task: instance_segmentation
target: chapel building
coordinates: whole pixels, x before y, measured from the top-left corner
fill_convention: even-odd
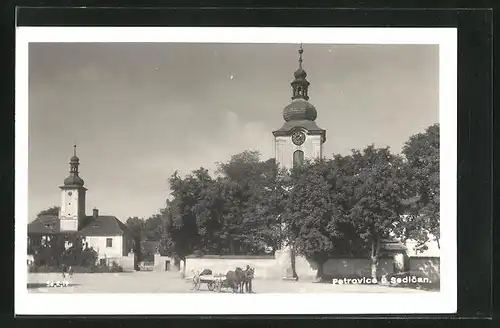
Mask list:
[[[74,146],[74,153],[70,160],[70,168],[69,175],[60,187],[61,197],[60,210],[58,215],[41,215],[28,224],[28,252],[32,251],[42,244],[48,242],[56,235],[75,236],[81,237],[85,246],[92,247],[98,254],[99,263],[109,265],[113,262],[120,264],[130,257],[129,253],[133,247],[133,239],[127,226],[114,216],[106,215],[99,215],[98,209],[93,209],[92,215],[86,215],[86,194],[87,190],[84,186],[84,181],[79,175],[80,160],[76,155],[76,146]],[[65,241],[67,248],[71,246]]]

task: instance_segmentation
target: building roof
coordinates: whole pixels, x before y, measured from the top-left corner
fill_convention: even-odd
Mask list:
[[[87,216],[88,223],[80,230],[80,234],[87,236],[110,236],[123,235],[128,229],[125,224],[124,224],[114,216],[99,216],[95,219],[91,216]]]
[[[94,219],[93,216],[86,216],[84,222],[86,222],[85,226],[77,232],[79,235],[90,236],[113,236],[122,235],[128,231],[128,227],[115,217],[113,216],[99,216]],[[57,216],[47,215],[39,217],[32,222],[28,224],[28,234],[52,234],[67,233],[66,231],[62,232],[60,230],[60,221]]]
[[[50,215],[41,215],[35,219],[35,220],[28,224],[28,234],[52,234],[59,233],[60,229],[60,221],[58,216]]]
[[[285,122],[279,130],[273,131],[273,136],[289,136],[295,129],[300,128],[307,130],[309,134],[314,135],[321,135],[324,143],[326,140],[326,130],[320,128],[314,121],[306,120],[297,120],[295,121],[291,121]]]
[[[72,186],[79,187],[80,187],[84,185],[84,180],[81,178],[80,178],[78,174],[70,174],[64,181],[64,186],[69,187],[74,187]]]
[[[398,240],[390,239],[383,239],[385,240],[381,240],[381,250],[388,251],[400,251],[405,252],[407,249],[405,245],[399,241]]]

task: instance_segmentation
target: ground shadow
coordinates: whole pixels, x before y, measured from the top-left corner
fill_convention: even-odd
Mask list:
[[[64,286],[59,287],[57,286],[51,287],[47,286],[47,283],[27,283],[27,288],[30,289],[47,288],[64,288],[77,286],[80,284],[69,284]]]

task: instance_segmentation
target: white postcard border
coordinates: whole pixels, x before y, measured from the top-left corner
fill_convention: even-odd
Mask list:
[[[15,150],[15,313],[37,315],[146,314],[213,314],[376,314],[455,313],[457,306],[457,246],[456,242],[457,172],[457,30],[453,28],[220,28],[174,27],[18,27],[16,31]],[[28,293],[26,264],[28,180],[28,47],[29,42],[182,42],[225,43],[289,43],[358,44],[439,44],[439,82],[440,92],[439,105],[440,136],[441,240],[441,287],[439,292],[419,293],[362,293],[302,294],[186,294],[56,294]],[[242,301],[235,300],[247,297],[252,306],[241,306]]]

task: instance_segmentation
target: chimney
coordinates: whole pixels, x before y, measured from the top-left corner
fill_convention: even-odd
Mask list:
[[[94,220],[97,219],[97,218],[99,214],[99,212],[97,208],[94,208],[93,211],[93,218]]]

